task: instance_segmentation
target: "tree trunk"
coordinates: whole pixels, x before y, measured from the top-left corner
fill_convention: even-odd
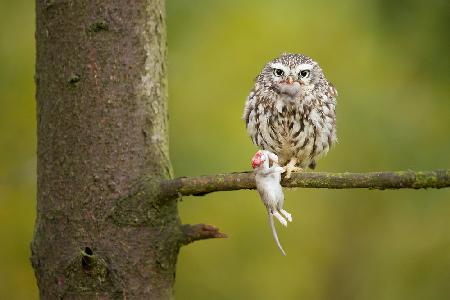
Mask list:
[[[37,217],[32,245],[32,261],[42,299],[116,298],[139,299],[172,299],[176,262],[182,233],[175,198],[168,199],[160,193],[158,181],[171,178],[171,167],[168,152],[166,86],[166,50],[165,9],[163,0],[106,1],[38,0],[36,4],[37,25],[36,32],[37,53],[36,58],[38,165]]]

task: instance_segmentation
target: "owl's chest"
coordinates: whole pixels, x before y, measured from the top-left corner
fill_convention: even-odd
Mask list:
[[[271,134],[276,136],[279,142],[279,145],[282,151],[280,152],[292,152],[292,149],[296,147],[298,143],[303,141],[314,132],[313,123],[309,120],[308,115],[296,111],[286,112],[283,111],[282,113],[275,114],[274,117],[268,125],[268,129]]]
[[[268,119],[268,130],[275,134],[276,133],[283,145],[292,147],[301,135],[306,136],[310,134],[314,131],[315,123],[313,119],[317,113],[309,108],[303,107],[293,107],[283,106],[280,108],[275,108],[271,113],[271,115]]]
[[[275,138],[278,142],[278,147],[277,152],[283,157],[296,157],[305,162],[309,159],[321,154],[327,151],[335,139],[334,126],[334,119],[332,115],[326,115],[321,107],[305,107],[283,107],[281,111],[277,109],[273,111],[268,121],[266,129],[269,135]]]

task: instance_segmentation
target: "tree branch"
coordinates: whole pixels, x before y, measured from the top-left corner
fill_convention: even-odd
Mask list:
[[[316,188],[343,189],[358,188],[379,189],[377,190],[392,189],[402,189],[443,188],[450,187],[450,170],[437,170],[435,171],[406,171],[384,172],[354,173],[334,173],[312,172],[296,173],[289,179],[283,179],[281,183],[285,187]],[[170,180],[165,180],[161,182],[161,188],[163,192],[172,195],[176,194],[200,196],[209,193],[219,191],[229,191],[245,189],[255,189],[255,182],[253,172],[242,172],[240,173],[233,173],[194,177],[181,177]]]
[[[180,241],[182,245],[187,245],[195,241],[206,239],[215,238],[226,238],[227,236],[226,234],[219,232],[218,228],[214,226],[205,224],[198,224],[194,225],[186,224],[181,226],[182,232],[182,237]]]

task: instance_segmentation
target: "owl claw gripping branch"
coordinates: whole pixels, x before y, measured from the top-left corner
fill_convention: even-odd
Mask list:
[[[283,209],[284,199],[284,195],[280,184],[281,174],[286,170],[278,165],[278,156],[266,150],[260,150],[252,157],[252,165],[255,175],[256,186],[262,200],[268,212],[269,222],[274,240],[283,255],[286,255],[278,239],[273,220],[274,215],[285,227],[287,223],[292,221],[292,216]]]
[[[255,84],[246,101],[243,116],[248,132],[254,144],[262,149],[267,150],[278,155],[281,165],[285,166],[286,178],[290,178],[291,172],[298,172],[308,167],[314,168],[317,159],[325,155],[336,142],[336,118],[335,111],[337,91],[326,79],[318,63],[306,56],[299,54],[284,54],[265,65],[265,66],[256,79]]]

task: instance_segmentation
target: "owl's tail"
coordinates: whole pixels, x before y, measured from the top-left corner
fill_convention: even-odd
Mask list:
[[[269,209],[268,213],[269,223],[272,233],[272,234],[277,246],[284,256],[286,256],[286,254],[281,245],[278,239],[277,233],[275,227],[273,218],[273,214],[272,214]]]

